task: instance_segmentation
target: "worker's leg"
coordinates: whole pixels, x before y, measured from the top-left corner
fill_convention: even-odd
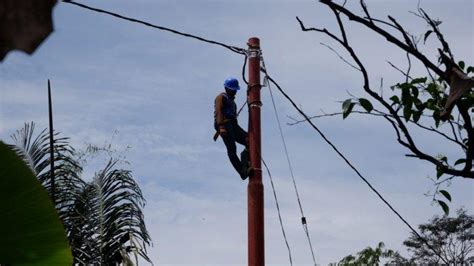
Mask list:
[[[248,147],[248,133],[244,130],[236,123],[234,125],[235,136],[236,142],[240,143],[238,144],[244,145],[247,149]]]
[[[226,136],[222,136],[222,138],[227,149],[227,153],[230,161],[233,166],[238,173],[241,174],[241,169],[242,167],[241,162],[237,155],[235,140],[235,136],[233,127],[230,125],[226,125],[226,128],[227,132]]]
[[[252,169],[250,165],[249,157],[248,142],[248,133],[244,130],[236,123],[234,124],[235,130],[236,141],[240,144],[244,145],[245,149],[241,152],[241,157],[240,155],[242,166],[242,172],[241,177],[242,175],[246,176],[241,178],[245,179],[249,174],[250,176]]]

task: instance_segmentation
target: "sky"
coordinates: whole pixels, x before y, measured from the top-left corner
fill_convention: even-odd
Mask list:
[[[148,253],[155,265],[246,265],[247,258],[247,182],[243,182],[229,163],[222,140],[213,141],[213,105],[215,96],[221,92],[224,79],[229,76],[241,77],[243,57],[225,49],[85,10],[60,2],[54,9],[55,31],[32,56],[12,51],[0,65],[0,139],[11,143],[10,136],[26,122],[36,121],[38,128],[47,128],[47,79],[52,80],[55,128],[69,138],[75,149],[84,149],[88,144],[101,145],[111,144],[120,156],[125,156],[129,164],[120,165],[132,171],[146,198],[145,221],[153,241]],[[299,16],[308,27],[324,27],[338,34],[335,17],[329,9],[316,1],[253,1],[181,0],[89,1],[80,2],[243,48],[249,37],[259,36],[268,72],[309,115],[341,111],[341,101],[350,97],[349,93],[359,97],[368,97],[363,90],[361,75],[320,43],[328,44],[348,59],[343,49],[323,34],[302,32],[295,18]],[[382,241],[390,248],[406,253],[401,243],[409,236],[410,231],[307,124],[287,125],[292,121],[288,116],[299,118],[298,114],[282,96],[274,90],[274,94],[318,264],[326,265]],[[403,156],[408,152],[396,143],[395,133],[383,120],[365,116],[352,115],[347,119],[338,116],[316,120],[316,124],[405,218],[414,226],[443,213],[424,193],[434,188],[429,178],[436,176],[433,167],[425,162]],[[294,265],[312,265],[311,255],[300,221],[299,209],[273,111],[268,88],[262,88],[262,153],[272,172]],[[378,88],[381,77],[387,94],[391,92],[389,87],[404,78],[386,62],[390,61],[404,69],[407,65],[405,54],[372,32],[345,20],[349,40],[369,71],[372,84]],[[443,21],[440,27],[451,46],[455,58],[474,66],[473,1],[424,0],[419,4],[433,17]],[[264,172],[266,265],[289,265],[268,176]],[[417,1],[366,1],[373,17],[384,18],[390,14],[414,34],[421,35],[428,29],[424,22],[407,11],[416,10]],[[451,210],[464,206],[472,213],[474,202],[472,181],[456,177],[447,189],[453,197]],[[429,152],[454,158],[460,151],[438,137],[417,131],[415,137],[420,146]],[[89,179],[105,165],[105,158],[97,158],[85,167],[84,178]],[[440,46],[432,36],[420,50],[436,61],[436,48]],[[413,59],[413,74],[424,75],[423,67]],[[355,1],[349,1],[348,8],[361,15],[361,9]],[[247,128],[247,112],[245,108],[238,121]],[[241,90],[236,99],[238,107],[245,101],[245,92]]]

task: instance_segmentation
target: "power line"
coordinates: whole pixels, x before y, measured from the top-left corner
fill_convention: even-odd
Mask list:
[[[288,242],[286,234],[284,228],[280,210],[279,204],[275,188],[272,176],[268,167],[262,157],[261,158],[261,159],[266,169],[269,176],[270,181],[273,192],[274,197],[278,214],[280,225],[284,239],[285,242],[287,247],[290,263],[290,265],[293,265],[292,260],[291,250]]]
[[[415,235],[421,240],[442,260],[447,264],[449,264],[446,259],[441,256],[428,242],[428,241],[417,232],[392,206],[371,184],[359,171],[335,146],[325,135],[310,119],[296,104],[284,91],[278,83],[272,78],[268,74],[266,69],[262,67],[261,71],[266,75],[267,79],[275,85],[282,94],[293,106],[319,134],[323,138],[327,144],[329,144],[332,148],[346,163],[369,187],[398,217],[402,222],[408,226]]]
[[[277,122],[285,153],[290,172],[292,178],[293,184],[297,199],[301,215],[301,219],[302,225],[306,235],[310,249],[314,265],[316,266],[316,261],[314,251],[311,240],[307,223],[306,218],[304,214],[301,201],[297,187],[294,175],[292,166],[287,147],[286,142],[281,125],[281,124],[273,95],[270,83],[268,83],[268,86],[270,94],[275,115]],[[262,56],[262,69],[266,70],[265,62]]]
[[[124,16],[116,13],[101,9],[92,7],[87,5],[70,0],[63,0],[63,2],[96,12],[105,14],[113,16],[117,18],[144,25],[153,28],[158,29],[163,31],[167,31],[175,34],[194,39],[211,44],[220,46],[228,49],[233,52],[245,55],[247,50],[234,46],[229,45],[219,42],[212,40],[206,39],[202,37],[186,33],[181,32],[170,28],[153,24],[148,22],[133,18]]]

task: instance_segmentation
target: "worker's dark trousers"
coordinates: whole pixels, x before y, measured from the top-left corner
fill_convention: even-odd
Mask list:
[[[249,134],[238,125],[237,120],[226,122],[225,127],[227,132],[226,136],[221,136],[226,146],[229,159],[233,166],[239,174],[242,174],[243,168],[241,161],[237,155],[236,146],[236,142],[247,147],[247,143],[246,140]]]

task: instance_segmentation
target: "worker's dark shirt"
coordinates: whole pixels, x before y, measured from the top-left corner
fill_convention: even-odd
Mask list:
[[[224,125],[226,121],[231,120],[235,120],[237,117],[237,107],[234,100],[234,97],[230,96],[224,92],[223,92],[216,97],[215,102],[215,112],[214,110],[215,127]]]

